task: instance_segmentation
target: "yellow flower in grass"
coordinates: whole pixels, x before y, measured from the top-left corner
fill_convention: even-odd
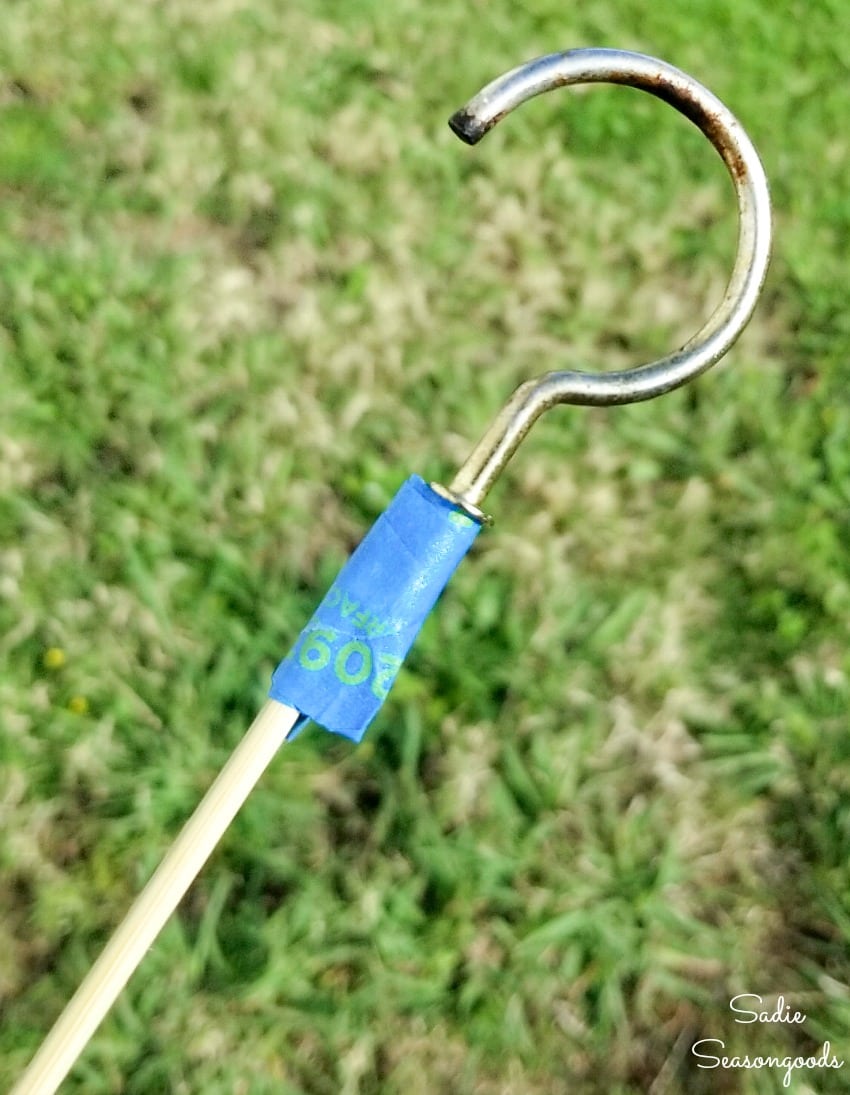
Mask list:
[[[83,715],[87,713],[89,709],[89,703],[85,696],[75,695],[71,697],[68,703],[68,708],[76,714]]]
[[[57,647],[51,647],[46,650],[43,656],[43,664],[46,669],[55,670],[62,668],[65,664],[67,659],[64,649]]]

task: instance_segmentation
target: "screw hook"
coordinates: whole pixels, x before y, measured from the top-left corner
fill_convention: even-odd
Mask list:
[[[515,391],[447,488],[432,484],[438,492],[463,506],[480,521],[484,516],[478,507],[537,418],[546,410],[559,403],[602,406],[649,400],[684,384],[714,365],[731,347],[750,318],[763,285],[770,256],[771,216],[768,183],[756,150],[738,120],[707,88],[674,66],[640,53],[610,49],[580,49],[540,57],[508,72],[486,86],[449,120],[450,127],[463,140],[472,146],[518,105],[543,92],[573,84],[604,82],[634,86],[664,100],[692,121],[709,140],[725,163],[735,187],[739,217],[737,255],[723,301],[696,334],[677,351],[650,363],[617,372],[600,374],[577,371],[555,371],[526,382]]]

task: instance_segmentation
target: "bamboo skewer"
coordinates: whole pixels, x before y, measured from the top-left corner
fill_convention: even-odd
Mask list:
[[[58,1019],[10,1095],[52,1095],[56,1091],[229,826],[250,793],[301,715],[297,710],[268,699],[124,919]]]

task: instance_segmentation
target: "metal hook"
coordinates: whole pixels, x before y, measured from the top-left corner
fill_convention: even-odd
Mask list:
[[[726,353],[751,317],[765,278],[770,254],[771,218],[768,184],[758,154],[738,120],[708,89],[672,65],[643,54],[611,49],[579,49],[537,58],[492,81],[450,119],[449,125],[462,140],[473,145],[521,102],[555,88],[589,82],[606,82],[633,86],[663,99],[692,121],[710,141],[726,165],[736,190],[739,220],[737,258],[722,302],[700,330],[678,350],[649,364],[604,374],[569,371],[550,372],[522,384],[513,394],[447,488],[432,484],[436,490],[462,506],[480,520],[484,517],[479,506],[536,419],[555,404],[614,405],[650,399],[676,388],[705,371]]]

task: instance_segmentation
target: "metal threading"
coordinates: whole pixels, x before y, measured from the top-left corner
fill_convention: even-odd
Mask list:
[[[664,100],[692,121],[710,141],[727,167],[736,191],[739,217],[737,255],[723,301],[696,334],[677,351],[650,363],[617,372],[553,371],[523,383],[509,399],[447,488],[431,484],[441,495],[462,507],[478,521],[486,519],[479,506],[533,424],[544,411],[559,403],[600,406],[624,404],[651,399],[679,387],[708,369],[728,351],[751,317],[764,282],[770,256],[771,216],[768,185],[758,154],[740,123],[708,89],[672,65],[639,53],[609,49],[581,49],[539,57],[503,75],[485,87],[449,120],[450,127],[463,140],[472,146],[518,105],[533,97],[556,88],[585,83],[604,82],[633,86]]]

